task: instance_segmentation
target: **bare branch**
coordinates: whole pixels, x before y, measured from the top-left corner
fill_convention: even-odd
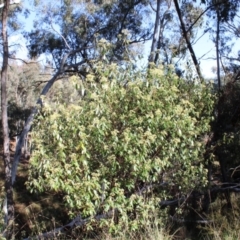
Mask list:
[[[69,230],[86,225],[90,220],[94,219],[98,221],[99,221],[102,219],[107,219],[112,217],[117,210],[118,209],[114,209],[105,214],[96,215],[95,217],[91,217],[84,219],[82,219],[80,215],[75,218],[69,223],[63,226],[37,236],[26,238],[23,240],[40,239],[38,240],[49,239],[53,239],[53,238],[58,236],[61,234],[63,234]]]
[[[197,59],[196,55],[194,51],[191,43],[189,39],[188,32],[186,29],[185,23],[184,22],[182,16],[181,10],[179,6],[178,0],[173,0],[180,23],[182,31],[183,36],[185,40],[189,51],[197,73],[201,82],[203,81],[203,79],[199,64],[198,60]]]
[[[151,8],[154,12],[158,12],[157,11],[152,5],[151,1],[149,1],[149,4]]]
[[[191,30],[194,26],[199,20],[207,11],[213,7],[215,7],[223,3],[220,2],[218,3],[216,3],[209,6],[202,12],[192,24],[186,31],[188,34],[189,30],[190,32]]]
[[[211,48],[209,51],[202,55],[199,59],[199,60],[203,58],[205,56],[210,52],[213,50]]]
[[[20,58],[12,57],[13,56],[9,56],[7,57],[14,60],[18,60],[21,61],[26,64],[34,64],[39,62],[41,61],[31,61],[27,62],[27,61]]]
[[[51,22],[51,26],[54,31],[63,39],[65,43],[69,50],[71,50],[71,49],[64,36],[59,32],[55,29],[52,23],[52,20]]]

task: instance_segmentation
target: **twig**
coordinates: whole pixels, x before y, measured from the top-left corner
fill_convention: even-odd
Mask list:
[[[94,219],[98,221],[99,221],[102,219],[106,219],[112,217],[117,210],[116,209],[114,210],[107,212],[109,213],[97,215],[95,217],[91,217],[84,219],[82,219],[80,215],[75,218],[69,223],[63,226],[37,236],[25,238],[25,239],[22,240],[40,239],[38,240],[48,239],[52,239],[57,236],[61,234],[63,234],[69,230],[86,225],[90,220]]]
[[[234,174],[237,170],[239,167],[240,169],[240,165],[236,167],[233,169],[232,175],[231,173],[231,178],[232,178]],[[228,169],[231,170],[232,170],[232,168]]]
[[[194,220],[189,219],[179,218],[172,216],[168,217],[173,221],[175,222],[182,223],[195,223],[204,224],[208,224],[214,222],[213,220],[204,219]]]
[[[19,60],[26,64],[34,64],[39,62],[41,61],[34,61],[28,62],[20,58],[16,58],[16,57],[9,56],[8,58],[15,60]]]
[[[209,51],[204,54],[200,57],[199,56],[199,60],[205,57],[208,53],[212,51],[212,49],[209,50]]]
[[[52,20],[51,22],[51,26],[54,31],[63,39],[65,43],[69,50],[71,50],[71,49],[64,36],[59,32],[55,29],[52,23]]]

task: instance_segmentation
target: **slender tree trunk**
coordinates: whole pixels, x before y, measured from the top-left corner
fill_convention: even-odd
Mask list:
[[[161,0],[157,0],[157,8],[156,12],[155,25],[154,30],[152,43],[151,47],[151,51],[149,57],[149,63],[152,62],[156,63],[155,59],[157,48],[159,35],[160,27],[160,8]]]
[[[163,35],[165,28],[166,25],[168,20],[166,20],[166,14],[168,14],[169,8],[165,11],[165,12],[160,20],[159,33],[157,45],[157,48],[158,50],[162,48],[164,52],[165,49],[163,43]],[[158,51],[155,53],[155,57],[154,61],[155,63],[159,60],[160,52]],[[168,65],[169,61],[168,60],[168,56],[166,56],[166,62]]]
[[[221,83],[220,68],[220,64],[219,49],[219,45],[220,29],[220,21],[219,10],[217,7],[217,24],[216,39],[216,50],[217,66],[217,76],[218,86],[218,90],[222,89],[221,88]]]
[[[3,143],[3,157],[5,169],[5,186],[7,210],[5,216],[6,224],[9,230],[6,232],[11,233],[13,225],[14,215],[13,189],[12,185],[11,176],[11,164],[9,148],[9,130],[8,123],[7,104],[8,106],[7,97],[7,91],[8,67],[8,54],[9,56],[8,47],[7,24],[10,0],[4,0],[4,6],[2,12],[2,31],[3,53],[3,61],[1,75],[1,112],[2,121]],[[9,234],[6,235],[9,236]]]
[[[176,10],[178,15],[178,17],[180,21],[182,31],[184,39],[185,39],[188,49],[191,55],[191,57],[195,66],[197,73],[201,81],[203,80],[203,79],[200,68],[199,64],[194,51],[191,43],[188,36],[188,33],[185,26],[182,16],[180,8],[178,2],[178,0],[173,0],[175,5]]]

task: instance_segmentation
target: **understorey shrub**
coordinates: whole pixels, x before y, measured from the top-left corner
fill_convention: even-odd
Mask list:
[[[207,171],[204,165],[204,154],[205,144],[202,138],[209,130],[214,101],[210,85],[184,81],[164,68],[151,66],[147,74],[126,70],[120,70],[114,65],[100,68],[98,75],[88,75],[85,82],[80,82],[77,77],[73,77],[70,82],[75,84],[84,97],[75,104],[51,104],[45,101],[45,105],[35,122],[32,134],[33,144],[33,149],[27,185],[30,192],[48,192],[61,195],[68,210],[68,214],[73,217],[79,215],[83,218],[89,218],[87,225],[89,229],[94,227],[103,228],[108,228],[110,232],[118,232],[122,229],[134,230],[150,226],[153,219],[162,221],[165,212],[159,208],[160,201],[189,193],[192,189],[207,185]]]

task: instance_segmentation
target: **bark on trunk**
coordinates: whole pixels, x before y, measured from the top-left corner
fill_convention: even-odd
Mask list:
[[[166,16],[167,16],[168,13],[169,15],[169,7],[165,12],[160,20],[159,33],[157,45],[157,49],[159,50],[162,49],[165,53],[165,63],[169,64],[172,62],[170,62],[168,57],[166,48],[163,43],[163,34],[168,21]],[[155,54],[155,57],[154,62],[157,63],[157,60],[158,62],[160,56],[160,52],[158,50]]]
[[[194,64],[198,75],[201,81],[203,80],[203,79],[200,68],[199,64],[194,51],[191,43],[188,37],[188,33],[185,26],[182,16],[180,8],[178,2],[178,0],[174,0],[175,7],[178,15],[179,20],[180,20],[181,27],[184,39],[185,39],[187,46],[187,47],[189,51]]]
[[[161,0],[157,0],[157,8],[156,13],[155,24],[152,43],[151,48],[151,50],[149,58],[149,63],[152,62],[156,63],[155,60],[156,53],[157,49],[159,33],[160,29],[160,8]]]
[[[14,217],[14,209],[13,194],[13,190],[11,178],[11,164],[9,148],[9,132],[8,123],[7,104],[8,106],[7,97],[7,91],[8,67],[8,54],[9,56],[8,47],[7,24],[8,17],[8,13],[10,1],[9,0],[5,0],[3,9],[2,14],[2,30],[3,52],[3,61],[1,75],[1,112],[2,121],[3,143],[3,156],[5,171],[5,186],[6,198],[7,210],[5,214],[6,226],[8,228],[7,235],[8,238],[12,231]]]
[[[218,86],[218,90],[222,89],[221,88],[221,84],[220,69],[220,65],[219,50],[219,45],[220,29],[220,21],[219,10],[217,7],[217,24],[216,39],[216,49],[217,65],[217,74]]]

